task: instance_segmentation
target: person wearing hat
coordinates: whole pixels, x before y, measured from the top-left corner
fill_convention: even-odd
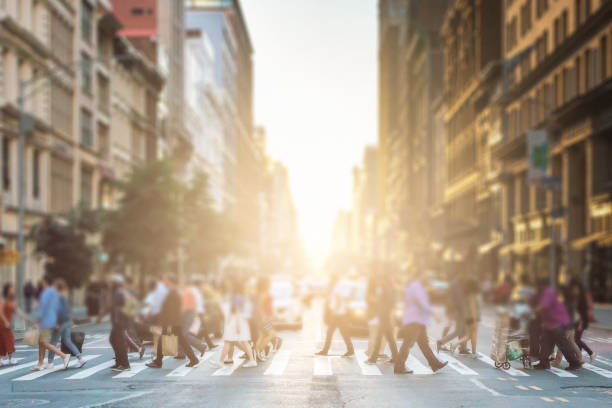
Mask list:
[[[125,335],[128,325],[128,320],[122,310],[125,303],[125,299],[123,291],[125,280],[122,275],[116,274],[112,276],[112,302],[110,306],[111,322],[111,330],[109,340],[115,355],[116,364],[110,370],[121,372],[130,370],[127,350],[128,350],[126,335]]]
[[[404,314],[402,320],[402,331],[404,340],[395,361],[394,374],[412,374],[411,370],[406,369],[405,363],[410,349],[416,341],[427,361],[430,367],[435,372],[446,366],[449,362],[442,362],[435,356],[428,343],[427,326],[429,324],[432,308],[430,304],[428,295],[421,281],[421,275],[417,269],[413,269],[408,276],[408,284],[404,292]]]

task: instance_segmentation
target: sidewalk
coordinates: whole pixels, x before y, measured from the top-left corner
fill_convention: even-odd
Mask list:
[[[594,304],[594,312],[595,322],[591,323],[590,327],[607,330],[612,330],[612,304]]]

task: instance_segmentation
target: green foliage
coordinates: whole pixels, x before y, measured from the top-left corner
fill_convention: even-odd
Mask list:
[[[34,228],[33,234],[36,240],[36,251],[45,254],[49,259],[45,266],[47,274],[54,278],[63,278],[71,288],[79,287],[86,283],[93,271],[92,250],[87,246],[85,233],[78,228],[78,224],[72,222],[62,223],[57,219],[49,217]]]

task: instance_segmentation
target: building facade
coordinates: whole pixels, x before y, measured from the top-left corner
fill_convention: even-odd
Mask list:
[[[577,276],[592,292],[595,300],[610,302],[612,290],[611,222],[612,218],[612,171],[609,161],[612,151],[611,127],[612,109],[610,102],[612,87],[612,3],[604,0],[516,0],[505,2],[503,47],[507,70],[507,90],[504,100],[504,138],[495,148],[496,155],[503,163],[503,197],[502,221],[506,237],[510,237],[507,249],[507,272],[516,275],[527,273],[533,277],[563,282]],[[545,130],[548,136],[550,153],[548,174],[552,182],[548,185],[529,184],[526,153],[527,132],[531,130]]]

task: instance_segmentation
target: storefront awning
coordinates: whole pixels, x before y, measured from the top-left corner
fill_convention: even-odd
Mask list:
[[[582,250],[588,245],[600,239],[605,237],[607,234],[603,232],[598,232],[582,238],[573,241],[571,245],[573,250]]]

